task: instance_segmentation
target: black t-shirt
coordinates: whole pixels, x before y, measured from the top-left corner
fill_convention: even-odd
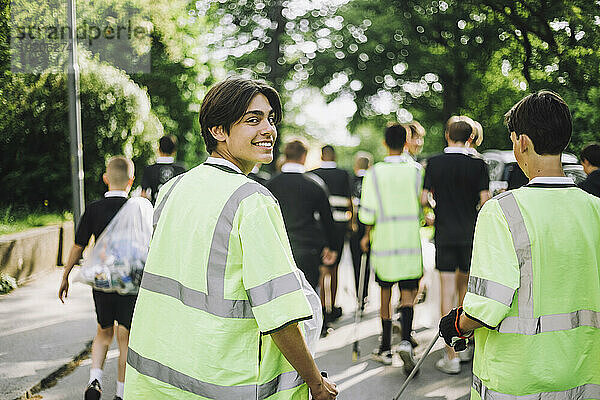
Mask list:
[[[343,169],[337,168],[320,168],[310,171],[320,177],[325,182],[330,196],[344,197],[350,199],[352,195],[351,180],[349,173]],[[340,214],[343,216],[350,208],[346,206],[340,206],[335,202],[333,198],[330,198],[331,207],[335,213]],[[335,216],[337,224],[347,224],[347,221],[339,219]]]
[[[600,197],[600,169],[594,171],[588,175],[588,177],[578,185],[582,189],[591,194],[595,196]]]
[[[107,197],[100,200],[93,202],[87,206],[84,213],[81,218],[76,231],[75,238],[75,244],[85,247],[93,234],[96,241],[106,227],[128,199],[125,197]]]
[[[145,167],[142,180],[142,189],[146,190],[150,189],[151,200],[152,204],[155,204],[158,193],[161,187],[172,178],[186,171],[184,167],[175,163],[157,163]]]
[[[459,153],[445,153],[431,157],[428,161],[425,173],[424,188],[432,193],[436,202],[435,213],[435,240],[437,245],[467,245],[472,243],[477,215],[477,206],[480,200],[480,192],[489,189],[489,178],[487,166],[482,159]]]
[[[283,172],[275,176],[265,184],[279,202],[286,228],[292,248],[321,248],[325,246],[331,247],[334,242],[334,229],[332,213],[329,204],[326,189],[318,184],[319,178],[310,173]],[[315,217],[316,212],[319,216],[319,222]]]

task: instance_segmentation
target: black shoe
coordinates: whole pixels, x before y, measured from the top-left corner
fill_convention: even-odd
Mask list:
[[[113,400],[123,400],[121,397],[117,396],[115,396]]]
[[[101,388],[99,381],[95,378],[88,386],[85,392],[84,396],[84,400],[100,400],[102,391]]]

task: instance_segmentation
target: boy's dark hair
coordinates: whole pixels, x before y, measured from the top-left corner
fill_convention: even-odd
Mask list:
[[[294,139],[287,143],[284,148],[284,154],[286,159],[290,161],[298,161],[306,154],[308,150],[306,144],[302,140],[298,139]]]
[[[452,141],[457,142],[465,143],[469,138],[473,132],[473,128],[469,117],[468,121],[465,117],[458,117],[454,116],[449,119],[446,124],[446,132]]]
[[[165,135],[159,139],[159,149],[162,153],[167,154],[171,154],[175,152],[177,144],[177,139],[175,136],[171,135]]]
[[[571,139],[572,131],[572,118],[567,103],[557,94],[546,89],[527,96],[514,105],[505,115],[505,122],[510,132],[514,132],[518,136],[525,133],[531,140],[536,153],[540,155],[553,155],[560,154],[566,147]]]
[[[335,149],[330,145],[326,145],[321,148],[321,156],[322,160],[327,161],[334,161],[335,159]]]
[[[205,142],[207,152],[210,153],[216,148],[218,142],[210,133],[209,129],[221,125],[228,135],[232,125],[238,122],[243,116],[253,98],[258,94],[263,94],[269,102],[274,114],[275,124],[280,123],[282,116],[282,111],[280,99],[277,91],[270,86],[266,82],[238,77],[232,77],[218,83],[211,88],[204,98],[199,114],[199,121],[203,138]]]
[[[589,144],[581,151],[580,156],[581,161],[587,160],[590,164],[596,167],[600,167],[600,143],[594,142]]]
[[[407,136],[407,131],[404,126],[398,123],[391,123],[386,127],[385,132],[385,142],[388,147],[393,150],[403,150],[406,142]]]

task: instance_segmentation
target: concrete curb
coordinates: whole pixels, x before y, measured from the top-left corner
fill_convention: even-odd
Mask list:
[[[91,339],[81,352],[74,356],[72,360],[56,369],[43,379],[20,396],[13,400],[41,399],[41,397],[35,395],[44,390],[52,387],[56,385],[59,379],[68,375],[76,369],[80,365],[82,361],[88,358],[91,352],[92,342]]]

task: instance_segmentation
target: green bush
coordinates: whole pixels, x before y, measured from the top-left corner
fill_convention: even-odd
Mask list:
[[[3,132],[0,150],[3,156],[0,162],[0,187],[6,188],[0,204],[18,206],[36,209],[43,206],[49,210],[60,210],[71,209],[71,181],[68,112],[67,75],[46,73],[36,77],[28,77],[32,81],[24,83],[23,78],[7,73],[0,89],[4,103],[10,107],[10,111],[0,110],[0,128]],[[147,93],[136,84],[122,71],[83,56],[80,60],[81,74],[80,89],[83,141],[84,182],[86,202],[97,198],[107,189],[102,181],[106,159],[112,155],[123,154],[134,159],[139,182],[143,166],[153,154],[153,146],[162,133],[162,126],[151,113]]]

